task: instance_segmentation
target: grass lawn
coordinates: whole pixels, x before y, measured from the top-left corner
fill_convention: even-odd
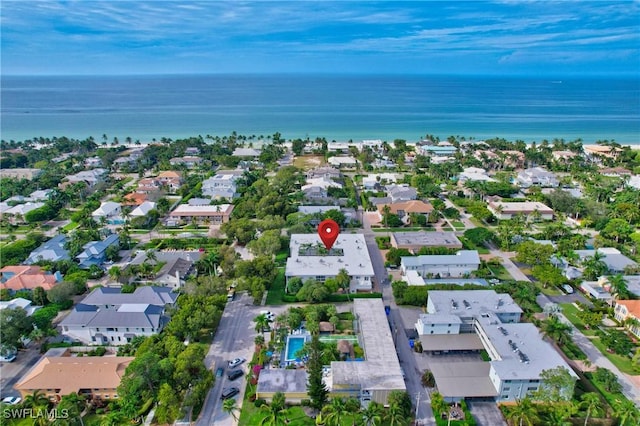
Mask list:
[[[73,221],[72,221],[63,227],[63,229],[67,231],[73,230],[79,226],[79,223],[77,223]]]
[[[285,272],[284,268],[279,268],[278,273],[268,292],[266,300],[266,305],[281,305],[285,303],[282,298],[284,294],[286,281],[285,280]]]
[[[611,393],[607,391],[602,387],[600,383],[594,380],[593,379],[592,373],[585,373],[585,375],[589,380],[593,384],[603,396],[609,405],[613,405],[616,400],[623,400],[627,399],[623,394],[619,393]]]
[[[465,228],[465,224],[459,221],[451,221],[451,223],[456,229],[460,229],[464,230]]]
[[[325,162],[323,155],[305,155],[301,156],[295,158],[293,164],[295,166],[302,169],[307,170],[323,165]]]
[[[502,265],[495,266],[491,265],[489,268],[493,274],[497,279],[504,280],[511,280],[512,278],[511,276],[504,266]]]
[[[596,335],[595,331],[590,329],[586,329],[584,324],[577,316],[580,311],[571,303],[560,304],[561,309],[562,307],[562,312],[573,325],[577,328],[584,334],[588,336],[594,336]]]
[[[590,339],[593,344],[597,347],[600,352],[610,360],[618,369],[624,373],[632,375],[635,375],[639,373],[633,368],[633,366],[631,359],[627,357],[616,354],[612,354],[607,351],[605,345],[601,342],[599,338],[594,339]]]

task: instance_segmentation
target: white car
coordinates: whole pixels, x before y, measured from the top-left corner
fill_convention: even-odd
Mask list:
[[[232,360],[228,361],[228,367],[230,368],[234,368],[240,365],[246,361],[246,359],[241,357],[239,357]]]
[[[271,322],[275,321],[275,314],[270,311],[264,310],[259,312],[261,313],[259,314],[263,315]]]
[[[4,397],[6,398],[2,399],[2,403],[12,405],[16,405],[18,404],[23,400],[19,397]]]

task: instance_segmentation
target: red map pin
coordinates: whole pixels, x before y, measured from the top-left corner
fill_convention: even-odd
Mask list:
[[[337,238],[339,234],[340,229],[338,224],[334,220],[330,219],[325,219],[319,224],[318,229],[318,233],[326,248],[330,250]]]

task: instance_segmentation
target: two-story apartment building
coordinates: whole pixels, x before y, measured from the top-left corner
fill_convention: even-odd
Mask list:
[[[477,250],[462,250],[453,255],[426,255],[401,257],[401,269],[403,276],[409,271],[415,271],[424,278],[439,276],[442,277],[461,277],[470,274],[478,269],[480,264],[480,259]]]

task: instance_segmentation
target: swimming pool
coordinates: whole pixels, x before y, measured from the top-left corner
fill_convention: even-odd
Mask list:
[[[302,349],[307,338],[303,336],[288,336],[287,339],[286,350],[286,354],[285,361],[287,362],[291,361],[295,361],[296,358],[295,353]]]

